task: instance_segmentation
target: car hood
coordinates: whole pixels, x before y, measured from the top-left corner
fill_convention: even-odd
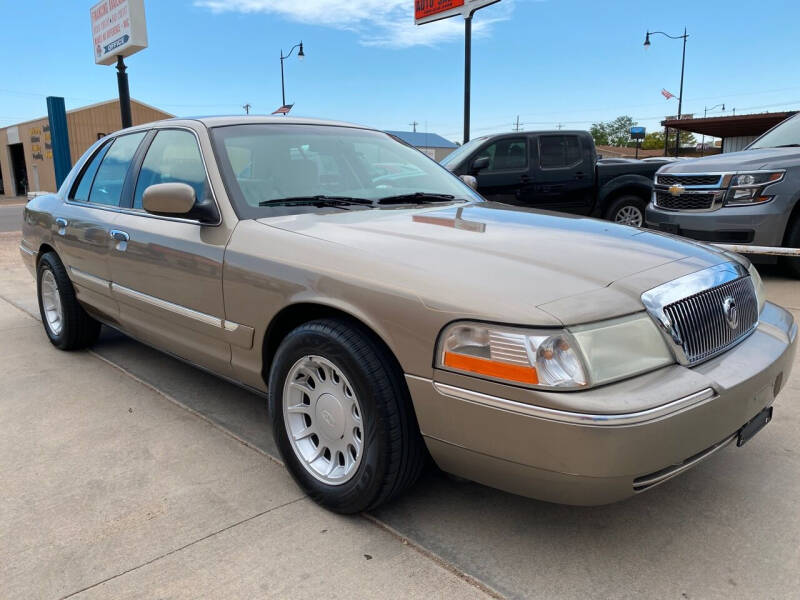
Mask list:
[[[405,283],[429,308],[490,319],[531,324],[535,309],[543,324],[571,324],[591,321],[643,310],[640,293],[666,281],[730,259],[725,253],[674,237],[597,220],[486,202],[433,208],[363,210],[345,211],[334,214],[309,213],[261,219],[259,223],[330,243],[319,250],[320,264],[337,265],[339,272],[358,271],[361,278]]]
[[[800,149],[793,147],[785,148],[766,148],[719,154],[712,156],[670,163],[661,167],[658,173],[679,173],[718,172],[752,170],[768,168],[782,168],[796,165],[800,159]]]

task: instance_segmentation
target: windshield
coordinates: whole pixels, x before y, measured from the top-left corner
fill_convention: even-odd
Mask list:
[[[419,195],[445,195],[456,200],[481,200],[469,187],[422,153],[397,141],[382,132],[337,126],[290,124],[245,124],[211,129],[215,150],[229,190],[240,213],[247,218],[269,217],[282,200],[322,197],[359,199],[377,203],[388,197],[408,196],[408,203],[415,203]],[[356,208],[358,204],[338,203],[338,207]],[[305,204],[305,210],[313,210],[313,205]],[[293,212],[303,210],[294,205]]]
[[[482,137],[476,138],[459,147],[439,162],[441,164],[451,170],[455,169],[462,161],[466,157],[470,155],[474,149],[481,145],[486,138],[486,136]]]
[[[770,148],[796,146],[800,145],[800,119],[797,115],[784,121],[765,134],[750,145],[747,149]]]

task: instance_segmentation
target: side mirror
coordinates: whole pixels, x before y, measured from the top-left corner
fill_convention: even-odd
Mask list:
[[[471,167],[472,172],[476,173],[488,167],[490,162],[490,156],[481,156],[473,161]]]
[[[142,204],[145,211],[159,215],[187,215],[195,205],[195,189],[184,183],[163,183],[149,186],[145,189],[142,199]]]
[[[478,187],[478,183],[476,177],[469,175],[461,175],[460,178],[464,183],[472,189],[477,191]]]

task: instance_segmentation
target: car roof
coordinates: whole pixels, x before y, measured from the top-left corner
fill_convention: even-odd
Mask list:
[[[155,126],[163,127],[173,125],[187,124],[189,122],[199,122],[208,128],[236,125],[251,124],[282,124],[315,125],[347,127],[378,131],[371,127],[340,121],[310,118],[274,116],[246,115],[231,115],[227,116],[203,116],[179,117],[146,123],[129,128],[123,131],[130,131],[151,128]]]

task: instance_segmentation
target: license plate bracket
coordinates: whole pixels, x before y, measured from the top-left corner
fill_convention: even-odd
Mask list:
[[[771,406],[764,409],[746,424],[738,431],[737,442],[738,447],[742,446],[753,437],[765,426],[771,421],[773,412],[773,407]]]

